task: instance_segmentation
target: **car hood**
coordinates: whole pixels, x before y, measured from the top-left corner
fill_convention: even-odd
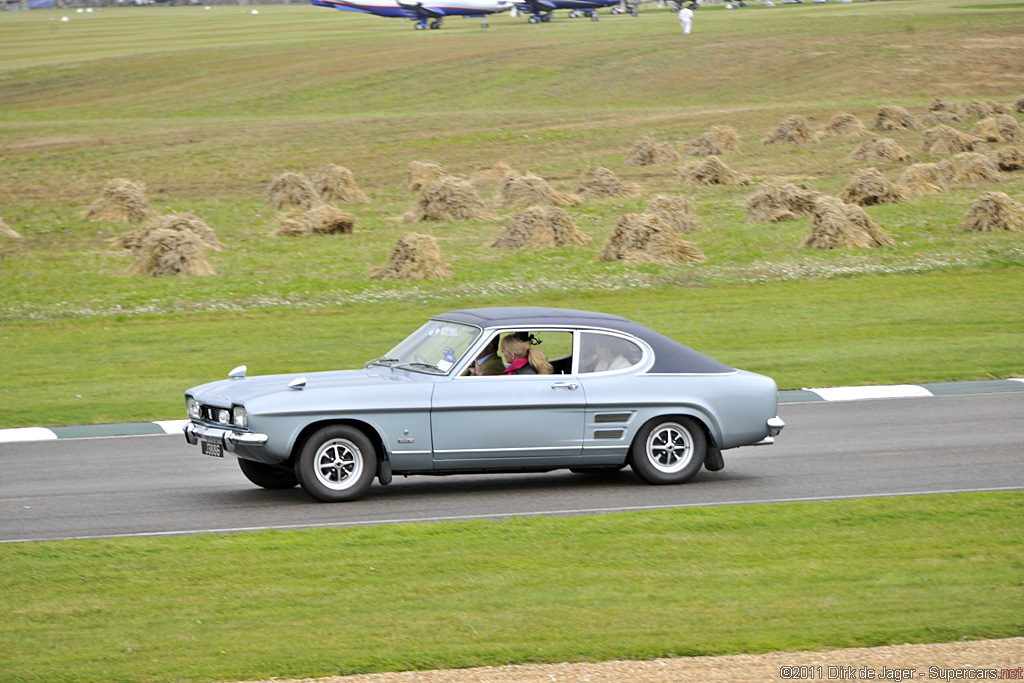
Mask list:
[[[279,393],[298,391],[287,386],[293,381],[304,378],[306,382],[303,391],[332,390],[414,383],[424,381],[421,376],[403,372],[393,372],[388,368],[375,369],[331,371],[297,374],[266,375],[216,381],[191,388],[185,393],[201,403],[226,407],[235,404],[245,404],[255,399]]]

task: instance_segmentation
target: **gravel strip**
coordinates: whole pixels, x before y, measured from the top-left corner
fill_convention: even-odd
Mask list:
[[[817,652],[779,652],[757,655],[737,655],[591,663],[565,663],[545,665],[518,665],[450,670],[414,671],[356,675],[286,681],[282,679],[249,683],[676,683],[680,682],[729,683],[796,681],[883,681],[1024,680],[1024,637],[995,640],[846,649]]]

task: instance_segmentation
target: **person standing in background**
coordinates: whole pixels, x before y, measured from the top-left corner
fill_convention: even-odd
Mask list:
[[[684,6],[679,12],[678,16],[682,26],[683,32],[686,35],[690,34],[694,14],[692,8],[696,6],[692,2],[691,4]]]

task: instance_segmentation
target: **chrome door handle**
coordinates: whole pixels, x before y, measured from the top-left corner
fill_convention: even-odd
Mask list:
[[[570,390],[576,390],[580,386],[576,383],[568,382],[559,382],[552,385],[551,389],[563,388],[567,388]]]

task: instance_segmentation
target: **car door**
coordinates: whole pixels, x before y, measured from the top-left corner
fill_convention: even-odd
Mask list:
[[[574,343],[572,332],[565,330],[533,332],[542,341],[541,348],[550,349],[558,374],[471,376],[459,376],[437,384],[433,393],[431,419],[434,469],[523,468],[566,465],[574,462],[582,453],[586,404],[584,391],[573,371],[572,354]]]
[[[589,464],[603,464],[622,463],[627,456],[632,439],[644,419],[643,406],[656,399],[650,392],[652,387],[643,385],[643,379],[637,377],[637,371],[650,363],[649,353],[635,340],[624,335],[601,331],[580,331],[578,342],[579,355],[578,376],[585,389],[588,402],[585,421],[584,454]]]

